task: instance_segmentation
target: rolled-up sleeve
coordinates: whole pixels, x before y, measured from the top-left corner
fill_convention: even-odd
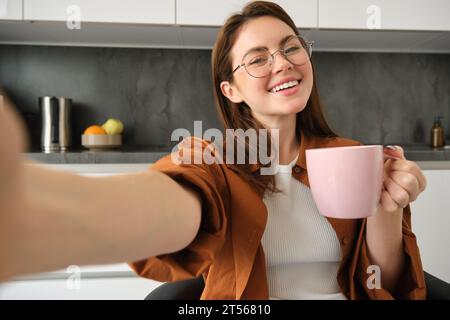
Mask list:
[[[353,282],[350,287],[354,289],[351,292],[351,298],[358,299],[426,299],[426,290],[423,269],[419,250],[416,239],[411,227],[411,212],[409,204],[403,211],[402,233],[403,231],[403,247],[405,255],[404,266],[397,283],[395,291],[391,292],[382,288],[369,288],[368,281],[372,274],[371,268],[372,264],[368,252],[366,238],[365,240],[366,220],[363,221],[360,231],[356,253],[354,259],[354,274],[350,278]]]
[[[155,163],[151,168],[167,175],[177,182],[197,192],[201,198],[202,214],[200,228],[195,238],[188,246],[181,250],[173,253],[150,257],[146,259],[129,263],[130,267],[140,276],[163,282],[187,279],[197,277],[206,272],[220,251],[225,241],[227,222],[226,208],[229,195],[222,166],[215,164],[176,164],[172,162],[170,154]]]

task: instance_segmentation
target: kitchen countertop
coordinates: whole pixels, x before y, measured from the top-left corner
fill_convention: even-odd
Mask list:
[[[107,163],[111,164],[116,163],[144,163],[148,164],[156,162],[157,160],[171,152],[171,148],[155,147],[122,147],[118,149],[105,150],[99,151],[92,151],[85,149],[77,149],[64,152],[45,153],[38,150],[32,150],[24,155],[30,160],[36,161],[49,164],[90,164]]]
[[[66,152],[44,153],[39,150],[33,150],[25,153],[26,158],[30,160],[48,164],[112,164],[137,163],[148,164],[153,163],[165,155],[169,154],[172,149],[165,147],[123,147],[119,149],[100,151],[91,151],[84,149],[71,150]],[[426,145],[402,145],[405,151],[405,155],[408,160],[419,162],[432,162],[443,168],[450,168],[450,144],[443,148],[434,149]]]

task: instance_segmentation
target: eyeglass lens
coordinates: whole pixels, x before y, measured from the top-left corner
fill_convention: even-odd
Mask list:
[[[245,68],[250,75],[254,77],[262,77],[266,76],[271,72],[273,63],[274,55],[277,53],[271,54],[267,49],[261,48],[249,52],[245,55],[243,63]],[[287,40],[282,49],[279,50],[289,62],[295,65],[301,65],[307,62],[310,57],[310,45],[305,42],[300,36],[294,36]]]

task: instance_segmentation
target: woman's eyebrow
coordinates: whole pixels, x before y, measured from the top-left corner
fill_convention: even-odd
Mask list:
[[[253,47],[249,49],[245,52],[244,56],[248,53],[252,51],[259,51],[264,49],[268,50],[269,49],[265,46],[256,46],[258,47]],[[292,36],[293,36],[292,34],[284,37],[279,41],[279,46],[283,45],[286,40]]]

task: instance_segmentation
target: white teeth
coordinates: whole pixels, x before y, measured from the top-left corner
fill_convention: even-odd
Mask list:
[[[271,89],[270,92],[275,93],[283,89],[289,88],[294,86],[298,85],[299,82],[296,80],[292,80],[294,81],[290,81],[277,86]]]

